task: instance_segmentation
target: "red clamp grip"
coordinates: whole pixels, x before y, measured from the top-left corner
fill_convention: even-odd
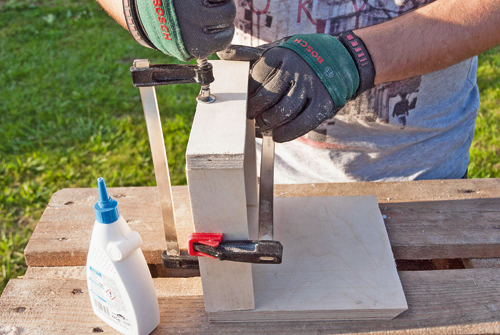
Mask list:
[[[217,247],[223,239],[223,233],[193,233],[189,235],[188,244],[188,249],[189,255],[194,256],[202,256],[211,258],[216,260],[216,257],[200,252],[195,250],[193,244],[198,243],[209,246],[213,247]]]

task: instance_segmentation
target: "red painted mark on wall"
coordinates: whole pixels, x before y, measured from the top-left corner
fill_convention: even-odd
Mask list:
[[[366,7],[366,3],[364,0],[362,5],[360,6],[362,7],[358,7],[357,2],[357,0],[352,0],[353,5],[356,12],[357,12],[364,9]]]
[[[366,0],[363,0],[363,4],[359,7],[358,8],[357,0],[352,0],[353,6],[356,12],[357,13],[362,10],[365,9],[367,2],[366,4]],[[358,29],[359,27],[360,14],[357,14],[356,17],[355,29]]]
[[[304,2],[301,0],[299,0],[298,6],[298,10],[297,23],[301,23],[301,15],[303,10],[309,20],[313,25],[316,25],[316,22],[309,11],[306,7],[312,0],[305,0]]]
[[[266,6],[263,10],[259,10],[255,9],[253,4],[253,0],[248,1],[248,3],[249,8],[253,11],[251,12],[255,13],[257,15],[259,15],[266,14],[268,11],[270,7],[270,4],[271,0],[267,0]]]

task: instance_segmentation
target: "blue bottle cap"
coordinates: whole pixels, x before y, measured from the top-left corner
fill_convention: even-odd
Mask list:
[[[118,220],[120,213],[119,213],[117,201],[109,197],[104,179],[105,178],[100,177],[97,181],[98,184],[99,198],[98,202],[94,206],[96,218],[97,221],[101,223],[108,224],[112,223]]]

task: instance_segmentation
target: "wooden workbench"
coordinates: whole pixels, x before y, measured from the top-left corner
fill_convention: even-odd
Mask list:
[[[180,333],[226,334],[249,333],[320,334],[329,333],[453,334],[500,333],[500,212],[500,179],[461,180],[405,182],[287,185],[276,185],[275,196],[377,195],[399,269],[411,270],[431,269],[424,271],[399,271],[409,307],[407,311],[392,321],[229,323],[209,323],[204,311],[200,277],[181,278],[161,277],[168,275],[194,276],[196,272],[168,273],[159,266],[164,245],[159,205],[156,201],[156,189],[152,187],[122,188],[110,188],[110,195],[119,201],[120,211],[133,230],[138,230],[144,240],[143,251],[154,275],[159,277],[154,279],[160,306],[161,322],[154,334]],[[93,206],[97,199],[96,189],[64,189],[53,195],[25,251],[26,260],[29,268],[24,278],[10,280],[0,299],[0,334],[80,334],[101,332],[112,334],[117,333],[93,314],[87,292],[84,269],[87,251],[94,219]],[[181,249],[186,249],[187,235],[193,230],[187,188],[182,186],[173,188]]]

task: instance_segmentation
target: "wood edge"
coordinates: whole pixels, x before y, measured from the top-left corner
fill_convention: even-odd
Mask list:
[[[196,169],[239,169],[243,168],[244,156],[243,154],[219,154],[211,155],[193,154],[191,155],[186,155],[186,168],[191,170]]]
[[[245,322],[276,322],[276,318],[281,322],[292,322],[335,321],[387,321],[392,320],[408,309],[406,308],[385,309],[384,312],[375,310],[336,310],[330,311],[326,310],[322,311],[281,311],[277,312],[261,311],[243,311],[215,312],[207,313],[209,318],[210,322],[222,323]],[[351,317],[354,312],[359,315],[355,317]]]
[[[25,274],[20,278],[25,280],[30,279],[68,279],[85,280],[86,278],[85,269],[87,268],[84,266],[62,266],[58,267],[28,267]]]
[[[380,204],[399,202],[411,202],[430,201],[479,199],[498,198],[497,193],[493,194],[485,194],[481,192],[484,188],[487,192],[495,187],[497,183],[500,187],[500,178],[478,178],[476,179],[450,179],[434,180],[400,181],[366,182],[344,182],[334,183],[336,188],[344,192],[350,192],[350,194],[336,194],[332,196],[342,195],[353,196],[368,194],[360,194],[366,189],[370,190],[377,189],[370,194],[377,195]],[[304,188],[308,189],[309,196],[323,196],[330,183],[306,183],[293,185],[285,184],[275,184],[275,197],[287,197],[294,196]],[[459,197],[443,198],[438,197],[434,200],[422,199],[427,197],[427,193],[422,197],[419,191],[428,187],[432,189],[436,188],[438,184],[443,184],[445,188],[449,188],[463,195]],[[407,192],[414,196],[410,197],[406,196],[403,201],[399,199],[402,186],[411,192]],[[396,190],[396,198],[391,198],[387,192],[388,188]],[[469,190],[475,187],[480,188],[477,190]]]
[[[88,252],[86,251],[67,251],[57,252],[49,251],[45,252],[33,251],[26,251],[27,247],[25,250],[25,260],[28,267],[53,267],[76,266],[85,266]],[[159,250],[151,250],[143,251],[147,264],[151,264],[154,265],[162,263],[162,256],[164,249]]]

